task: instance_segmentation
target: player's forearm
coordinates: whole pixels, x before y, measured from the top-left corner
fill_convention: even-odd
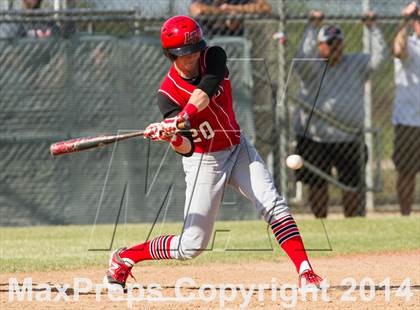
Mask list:
[[[246,13],[251,14],[255,13],[259,14],[270,13],[271,11],[271,7],[265,0],[263,1],[257,1],[254,3],[245,4],[239,5],[232,5],[233,9],[234,12],[235,10],[235,13]]]
[[[300,44],[297,54],[297,57],[314,57],[318,55],[317,40],[317,35],[318,29],[312,26],[313,25],[308,25],[308,26],[305,31],[302,41]]]
[[[181,154],[186,154],[190,153],[192,149],[192,145],[190,140],[187,138],[179,134],[176,134],[174,137],[173,141],[171,141],[171,145],[172,149]]]
[[[210,99],[206,92],[202,90],[197,88],[193,92],[189,100],[188,105],[192,105],[197,109],[197,113],[205,109],[208,105],[210,101]],[[186,111],[189,116],[193,116],[187,111]]]
[[[394,56],[398,58],[402,59],[406,58],[407,54],[407,25],[405,21],[404,23],[397,34],[394,40],[393,49]]]
[[[218,14],[222,13],[220,9],[218,7],[195,2],[196,3],[192,3],[189,7],[189,11],[191,15],[195,17],[201,15],[205,15]]]

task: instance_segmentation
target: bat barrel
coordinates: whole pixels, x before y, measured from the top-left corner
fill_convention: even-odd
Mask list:
[[[55,156],[58,155],[76,152],[88,149],[99,147],[103,145],[115,142],[115,136],[105,136],[101,137],[82,138],[69,140],[55,143],[50,146],[50,153]]]

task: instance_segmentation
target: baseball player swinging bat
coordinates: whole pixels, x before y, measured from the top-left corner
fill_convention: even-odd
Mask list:
[[[82,151],[86,150],[100,147],[120,141],[135,137],[143,136],[145,130],[140,130],[129,133],[117,135],[104,135],[93,137],[85,137],[63,141],[55,143],[50,146],[50,153],[54,156]],[[180,130],[189,128],[189,124],[188,121],[181,123],[177,126]]]

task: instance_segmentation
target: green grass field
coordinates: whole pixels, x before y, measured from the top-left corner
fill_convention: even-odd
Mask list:
[[[105,249],[109,248],[112,238],[114,226],[110,225],[101,225],[95,227],[92,234],[92,226],[59,226],[16,228],[0,228],[1,251],[0,266],[0,272],[20,272],[58,270],[85,268],[93,266],[106,266],[110,251],[88,251],[88,249]],[[317,250],[309,252],[311,257],[324,256],[332,256],[355,253],[370,253],[403,251],[420,249],[420,216],[414,216],[405,218],[399,217],[340,219],[330,219],[323,221],[333,250],[329,250],[329,244],[321,221],[313,219],[297,220],[307,248]],[[193,261],[182,262],[182,264],[231,263],[250,261],[269,261],[282,259],[283,253],[267,231],[267,226],[261,221],[249,221],[245,222],[218,222],[215,227],[217,231],[216,236],[209,246],[210,249]],[[131,245],[139,243],[145,240],[151,228],[151,224],[140,224],[136,225],[119,225],[116,234],[112,249],[125,245]],[[157,224],[152,231],[151,237],[162,234],[172,233],[176,234],[180,232],[182,226],[178,224]],[[180,264],[175,261],[166,261],[165,264]]]

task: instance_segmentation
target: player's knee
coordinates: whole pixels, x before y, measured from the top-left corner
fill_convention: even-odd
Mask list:
[[[179,256],[180,259],[185,260],[192,259],[200,255],[205,249],[207,245],[207,244],[204,239],[205,238],[192,238],[184,237],[181,240],[178,252]]]
[[[265,209],[266,213],[264,214],[264,218],[268,224],[290,213],[289,209],[286,202],[284,198],[277,200],[270,208]]]
[[[186,260],[193,259],[198,256],[204,251],[200,249],[182,249],[182,252],[180,249],[180,257],[182,260]]]

